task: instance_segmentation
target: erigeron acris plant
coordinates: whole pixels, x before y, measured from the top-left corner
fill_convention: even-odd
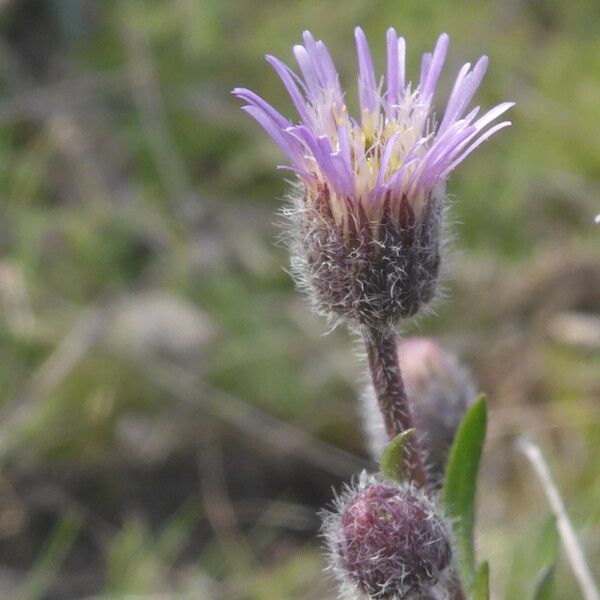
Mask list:
[[[293,48],[301,75],[273,56],[266,57],[283,82],[299,117],[291,121],[251,90],[236,87],[233,93],[245,102],[243,109],[256,119],[282,150],[295,177],[285,209],[292,273],[300,289],[306,291],[314,310],[335,324],[343,323],[364,339],[370,378],[363,396],[363,414],[382,473],[365,474],[338,496],[333,509],[323,513],[328,558],[345,598],[392,600],[489,599],[488,564],[476,562],[473,538],[475,482],[485,435],[487,415],[484,398],[475,399],[475,387],[462,367],[431,340],[406,342],[399,350],[395,330],[399,322],[423,312],[436,294],[444,252],[445,183],[448,175],[487,139],[512,123],[498,120],[514,103],[505,101],[483,113],[470,106],[489,63],[485,56],[460,68],[443,112],[434,111],[434,96],[448,50],[449,37],[442,33],[432,53],[423,54],[419,80],[411,83],[405,71],[406,41],[390,28],[387,33],[387,66],[385,77],[377,78],[365,35],[359,27],[355,31],[358,65],[359,114],[353,118],[334,63],[324,43],[304,32],[304,43]],[[400,363],[407,367],[407,386],[401,373]]]

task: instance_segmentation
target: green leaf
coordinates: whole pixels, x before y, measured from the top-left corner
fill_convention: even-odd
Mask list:
[[[485,396],[481,395],[471,407],[465,416],[459,428],[450,452],[442,495],[442,500],[447,516],[452,519],[454,532],[459,553],[459,565],[462,578],[466,583],[472,583],[475,577],[474,529],[476,482],[480,461],[485,439],[487,422],[487,409]]]
[[[551,600],[553,597],[553,590],[555,566],[554,564],[548,564],[543,567],[536,578],[533,591],[532,600]]]
[[[539,572],[535,580],[533,588],[532,600],[551,600],[553,596],[555,567],[560,545],[560,538],[556,526],[556,518],[553,516],[546,520],[537,544],[537,550],[536,554],[545,564]]]
[[[473,595],[474,600],[489,600],[489,565],[487,561],[485,561],[480,564],[474,584]]]
[[[556,518],[552,515],[544,523],[540,537],[537,543],[538,548],[537,549],[536,556],[540,558],[542,564],[552,564],[556,562],[560,546],[560,537],[556,525]]]
[[[52,531],[46,544],[35,564],[29,572],[27,579],[22,588],[13,597],[22,600],[38,600],[46,596],[46,593],[51,586],[57,575],[63,562],[71,550],[80,531],[82,524],[81,518],[77,514],[69,512],[62,520],[57,523]]]
[[[414,432],[414,429],[409,429],[397,435],[388,443],[383,452],[380,461],[380,470],[385,479],[401,483],[403,480],[403,468],[404,452],[406,444]]]

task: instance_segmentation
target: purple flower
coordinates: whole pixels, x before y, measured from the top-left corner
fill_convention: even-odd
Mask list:
[[[316,203],[326,190],[331,213],[335,223],[343,226],[346,233],[354,220],[364,213],[375,232],[385,212],[396,222],[402,219],[403,200],[418,214],[423,210],[432,191],[445,180],[449,173],[483,142],[511,122],[494,123],[513,103],[501,103],[478,118],[479,107],[466,112],[487,68],[488,57],[482,56],[472,69],[468,62],[459,71],[442,117],[437,121],[432,104],[437,82],[445,60],[449,42],[446,33],[440,36],[432,53],[423,54],[419,83],[415,85],[408,81],[405,72],[405,40],[391,28],[387,31],[387,70],[384,81],[376,77],[367,41],[362,29],[356,28],[355,33],[359,71],[358,82],[361,115],[357,120],[349,115],[336,69],[325,44],[315,40],[309,32],[304,33],[304,44],[292,48],[302,76],[273,56],[266,57],[283,82],[298,113],[299,123],[291,122],[251,90],[236,88],[233,93],[247,103],[243,108],[259,122],[287,156],[290,169],[298,175],[304,185],[306,203]]]
[[[376,78],[368,45],[362,29],[354,30],[358,54],[360,118],[350,117],[336,68],[325,45],[304,32],[304,45],[293,46],[301,77],[274,56],[266,57],[284,83],[300,118],[295,124],[250,90],[236,88],[233,93],[247,103],[243,108],[262,125],[290,160],[287,167],[297,174],[299,182],[293,187],[285,213],[291,225],[288,237],[291,254],[291,270],[300,288],[308,291],[315,309],[331,320],[383,330],[420,311],[434,297],[440,275],[445,177],[480,144],[510,122],[494,123],[513,103],[502,103],[478,118],[478,107],[465,114],[487,68],[487,57],[482,57],[471,70],[471,64],[464,65],[458,74],[441,121],[437,122],[431,104],[448,48],[448,36],[442,33],[433,52],[423,56],[420,80],[416,86],[406,80],[405,68],[405,41],[392,29],[388,30],[386,85]]]

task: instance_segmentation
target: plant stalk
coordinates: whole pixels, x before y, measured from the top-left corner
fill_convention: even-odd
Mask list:
[[[395,334],[391,331],[384,332],[370,328],[365,328],[363,332],[367,353],[370,373],[387,434],[390,440],[404,431],[414,428],[414,424],[411,413],[398,359],[398,349]],[[427,488],[429,484],[423,464],[418,437],[413,435],[407,442],[404,451],[404,462],[403,469],[408,479],[420,487]],[[452,581],[451,592],[453,600],[466,600],[467,596],[462,588],[462,584],[456,572]]]
[[[397,343],[393,331],[384,332],[370,328],[365,328],[363,332],[367,353],[370,373],[387,434],[390,440],[402,432],[414,427],[407,396],[399,365]],[[418,445],[418,436],[411,436],[405,447],[403,469],[408,479],[420,487],[427,487],[428,482]]]

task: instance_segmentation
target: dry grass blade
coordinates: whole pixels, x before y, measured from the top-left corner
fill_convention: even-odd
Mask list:
[[[517,446],[530,462],[541,483],[555,517],[558,531],[569,562],[576,577],[585,600],[600,600],[600,594],[582,549],[576,533],[566,511],[564,504],[539,447],[522,437],[518,442]]]
[[[127,65],[130,75],[132,97],[140,116],[150,149],[153,155],[155,165],[175,213],[180,215],[183,204],[190,193],[191,184],[184,161],[179,152],[167,122],[166,112],[157,72],[152,59],[149,42],[142,27],[133,25],[137,12],[135,3],[126,10],[123,31],[123,39],[127,53]]]
[[[346,478],[366,467],[365,461],[343,450],[312,436],[308,433],[267,413],[222,390],[218,389],[179,369],[173,369],[160,365],[154,365],[146,371],[159,387],[186,404],[192,404],[207,411],[212,415],[243,433],[247,434],[273,448],[279,453],[298,458],[336,476]]]
[[[38,408],[40,404],[72,371],[75,367],[87,354],[97,341],[104,330],[110,314],[107,308],[92,306],[84,311],[58,344],[50,355],[41,365],[31,378],[26,388],[19,397],[12,401],[0,416],[0,456],[10,450],[14,441],[14,435]]]

